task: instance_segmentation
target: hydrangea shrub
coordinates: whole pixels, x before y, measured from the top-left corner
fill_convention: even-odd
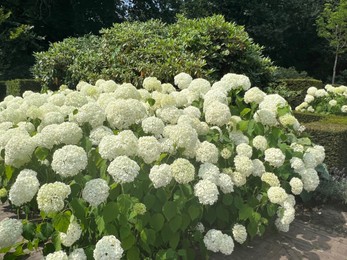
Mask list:
[[[303,112],[309,112],[321,114],[347,114],[347,86],[342,85],[335,87],[329,84],[328,84],[322,89],[318,89],[315,87],[311,87],[307,89],[307,93],[303,102],[295,108],[296,111]]]
[[[189,74],[181,73],[174,77],[177,90],[173,85],[161,82],[154,77],[145,78],[143,89],[137,89],[129,83],[117,84],[113,81],[98,80],[94,86],[81,81],[73,91],[62,86],[59,91],[40,94],[28,91],[21,97],[8,96],[0,104],[1,196],[28,217],[21,220],[4,220],[0,222],[0,242],[1,252],[18,256],[24,254],[23,249],[33,250],[41,243],[46,259],[117,259],[124,257],[130,259],[194,259],[197,246],[203,256],[210,251],[231,255],[236,242],[241,244],[257,235],[261,236],[268,226],[275,225],[280,231],[287,231],[295,215],[295,196],[315,190],[320,181],[315,168],[325,160],[324,148],[313,144],[303,133],[304,129],[295,118],[285,99],[276,94],[268,95],[256,87],[251,88],[250,80],[244,75],[227,74],[213,84],[203,78],[193,79]]]

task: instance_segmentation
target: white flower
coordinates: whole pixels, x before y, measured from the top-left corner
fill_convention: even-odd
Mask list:
[[[300,123],[298,121],[294,116],[289,113],[286,114],[280,117],[279,118],[280,123],[284,126],[293,126],[294,129],[298,129],[300,127]]]
[[[293,142],[290,146],[290,148],[292,148],[294,152],[298,152],[302,153],[304,151],[304,147],[302,145],[295,142]]]
[[[310,105],[307,109],[308,112],[312,112],[312,113],[316,110],[311,106]]]
[[[172,178],[172,171],[170,165],[166,164],[162,164],[160,165],[154,165],[151,169],[149,175],[149,177],[152,182],[154,187],[157,188],[164,187],[168,185],[171,182]]]
[[[23,231],[23,226],[21,221],[19,220],[8,218],[6,218],[1,221],[0,222],[0,249],[2,249],[14,245],[20,237]]]
[[[245,92],[244,99],[245,103],[252,103],[260,104],[263,100],[266,95],[265,93],[258,88],[256,87],[252,87],[254,88],[251,88]]]
[[[265,174],[265,167],[262,161],[258,159],[254,159],[253,161],[252,159],[253,166],[253,170],[252,175],[255,176],[261,177],[264,172]]]
[[[64,122],[65,120],[64,115],[60,112],[50,112],[45,114],[44,114],[42,119],[40,127],[42,127],[42,128],[48,125],[55,124],[60,124]]]
[[[300,173],[299,172],[305,169],[305,165],[303,161],[301,161],[303,160],[297,157],[293,157],[290,161],[291,165],[291,169],[292,167],[296,173]]]
[[[236,157],[235,155],[234,162],[236,171],[241,173],[247,177],[252,174],[253,170],[253,163],[251,159],[246,156],[242,155],[237,155]]]
[[[212,163],[217,163],[219,154],[218,148],[213,144],[207,141],[204,141],[199,145],[197,150],[196,151],[196,160],[203,163],[207,162]]]
[[[87,257],[83,249],[84,248],[76,248],[78,249],[74,249],[74,251],[69,255],[68,259],[71,260],[87,260]]]
[[[192,78],[189,74],[183,72],[181,73],[180,73],[174,77],[174,84],[178,86],[179,89],[184,89],[188,88],[190,83],[191,83],[193,79]]]
[[[81,107],[89,102],[86,96],[81,93],[76,91],[73,91],[66,95],[65,100],[65,105],[67,106],[71,106],[77,108]]]
[[[204,233],[205,232],[205,228],[203,224],[200,222],[199,221],[195,228],[195,230],[199,231],[200,233]]]
[[[227,93],[222,90],[218,89],[211,89],[204,95],[203,112],[205,112],[208,106],[215,101],[218,101],[223,104],[228,105],[228,100]]]
[[[280,182],[277,176],[273,173],[269,172],[266,172],[262,174],[261,179],[264,182],[268,184],[272,187],[278,187],[280,186]]]
[[[124,251],[123,250],[121,246],[121,243],[115,236],[111,235],[109,236],[105,236],[98,241],[93,252],[93,256],[95,260],[107,260],[105,259],[113,260],[117,260],[121,259]]]
[[[330,106],[336,106],[337,105],[337,101],[335,100],[330,100],[329,103]]]
[[[167,107],[156,110],[156,115],[164,121],[165,123],[176,124],[179,118],[183,113],[183,111],[174,106],[170,106],[168,107]]]
[[[196,78],[198,79],[194,79],[189,85],[188,89],[191,93],[193,97],[192,100],[197,100],[200,98],[201,98],[210,90],[211,86],[210,82],[206,80],[201,78]]]
[[[279,204],[280,205],[287,199],[288,195],[283,188],[279,187],[270,187],[267,192],[268,197],[271,203]]]
[[[341,108],[341,112],[343,113],[347,113],[347,105],[343,105]]]
[[[323,89],[318,89],[315,93],[315,97],[323,97],[328,95],[328,93]]]
[[[269,162],[270,165],[276,167],[276,168],[282,166],[285,160],[285,156],[282,151],[278,148],[269,148],[265,150],[265,161]]]
[[[280,218],[278,218],[275,220],[275,224],[278,230],[282,232],[288,232],[289,230],[289,224],[284,224],[282,223]]]
[[[113,135],[113,133],[111,129],[105,126],[99,126],[99,127],[92,129],[90,133],[89,137],[93,145],[99,145],[101,141],[104,136]]]
[[[165,127],[163,132],[163,136],[172,140],[173,144],[176,148],[183,148],[187,150],[195,148],[198,142],[198,136],[196,130],[189,125],[187,124],[181,124],[177,125],[169,125]]]
[[[147,113],[146,109],[142,102],[134,99],[118,99],[110,103],[109,103],[105,110],[107,119],[111,127],[119,129],[126,129],[130,126],[139,122],[146,117]]]
[[[167,94],[169,94],[176,91],[175,87],[170,83],[163,83],[162,85],[161,83],[161,88],[162,88],[161,92]]]
[[[10,165],[14,167],[19,168],[31,161],[31,157],[33,152],[36,147],[36,145],[33,138],[25,134],[18,134],[20,135],[15,135],[8,137],[10,138],[5,146],[5,164]]]
[[[216,165],[206,162],[208,163],[205,163],[201,164],[198,172],[198,176],[202,179],[210,180],[212,182],[216,184],[218,183],[219,176],[220,172],[219,169]]]
[[[239,243],[239,244],[243,244],[246,241],[247,237],[247,233],[246,229],[243,225],[239,224],[235,224],[232,229],[233,236],[235,241]]]
[[[246,184],[246,182],[247,180],[245,175],[239,172],[232,172],[231,177],[233,182],[235,186],[239,187],[244,186],[242,185]]]
[[[307,94],[305,97],[304,101],[308,103],[310,103],[314,101],[315,97],[311,95]]]
[[[315,94],[317,90],[317,88],[315,87],[309,87],[307,90],[307,94],[314,96],[315,96]]]
[[[219,175],[218,184],[217,184],[220,188],[222,192],[226,194],[234,191],[233,187],[234,183],[233,184],[232,179],[228,174],[222,173],[220,174]]]
[[[222,158],[227,160],[228,159],[231,157],[232,153],[230,150],[231,149],[225,148],[223,148],[220,153],[220,154]]]
[[[247,144],[243,143],[236,146],[236,151],[238,155],[242,155],[247,157],[250,158],[251,158],[251,157],[253,153],[252,147]]]
[[[154,116],[143,119],[142,123],[142,128],[145,133],[149,133],[157,136],[162,134],[164,129],[164,123],[161,119]]]
[[[118,156],[111,162],[107,169],[108,173],[112,176],[115,182],[120,183],[126,183],[134,181],[135,177],[138,175],[140,168],[138,164],[137,163],[126,156]]]
[[[268,145],[267,140],[264,136],[258,135],[253,138],[252,143],[253,147],[259,150],[264,151],[267,149]]]
[[[95,86],[100,88],[104,93],[110,93],[115,91],[119,86],[119,85],[112,80],[108,80],[106,81],[102,79],[101,79],[97,81],[96,80]]]
[[[171,167],[173,177],[178,183],[182,184],[186,184],[194,180],[195,174],[195,169],[193,165],[186,159],[182,158],[178,158],[170,165]]]
[[[253,117],[256,122],[259,122],[263,124],[264,125],[271,126],[275,126],[279,123],[278,122],[276,118],[276,112],[266,109],[259,109],[261,110],[257,110]]]
[[[61,232],[59,233],[61,242],[63,245],[69,247],[73,245],[80,237],[82,233],[82,230],[80,226],[76,221],[72,221],[69,225],[67,230],[66,233]]]
[[[134,86],[130,83],[123,83],[122,85],[118,86],[114,92],[113,91],[115,99],[129,99],[140,100],[141,98],[141,96],[135,86]]]
[[[96,207],[100,204],[106,201],[109,195],[109,189],[110,189],[106,181],[100,178],[96,178],[98,179],[93,179],[89,181],[86,183],[84,188],[82,191],[82,198],[86,201],[92,206]]]
[[[45,260],[68,260],[68,256],[67,255],[64,251],[60,250],[52,253],[49,253],[45,258]]]
[[[205,235],[203,240],[207,250],[214,252],[220,252],[226,255],[230,255],[232,252],[234,248],[234,243],[231,237],[227,235],[222,233],[221,231],[213,229],[210,229]]]
[[[249,138],[242,133],[242,132],[238,130],[236,131],[229,132],[229,138],[236,144],[234,145],[238,145],[242,143],[246,143],[249,144]]]
[[[89,123],[92,127],[93,129],[104,124],[102,123],[106,120],[106,116],[104,111],[98,104],[94,102],[91,102],[84,105],[80,108],[79,107],[78,112],[74,117],[80,126],[81,125],[85,123]]]
[[[183,113],[191,117],[194,117],[198,119],[201,117],[201,112],[197,107],[191,106],[189,106],[183,109]]]
[[[161,82],[155,77],[148,77],[144,79],[143,84],[144,89],[145,89],[151,92],[152,91],[161,91]]]
[[[231,118],[231,114],[230,110],[228,106],[218,101],[214,101],[207,106],[205,113],[205,117],[206,123],[213,125],[221,126],[225,125],[229,122]]]
[[[271,95],[266,95],[263,100],[259,105],[259,110],[269,110],[277,114],[277,109],[283,107],[287,105],[287,101],[284,98],[277,94],[269,94]]]
[[[237,89],[241,88],[246,91],[247,90],[251,87],[251,83],[248,77],[244,75],[231,73],[227,73],[229,74],[225,74],[221,79],[221,81],[227,83],[229,88],[232,89]]]
[[[216,184],[206,179],[204,180],[199,180],[199,181],[194,187],[194,193],[198,198],[200,203],[204,205],[213,205],[218,199],[219,192]]]
[[[46,213],[58,212],[64,208],[64,200],[68,197],[71,192],[70,186],[65,184],[61,182],[55,182],[53,183],[49,183],[43,184],[40,188],[38,192],[37,197],[38,208]]]
[[[105,159],[110,160],[114,159],[118,156],[126,155],[127,156],[135,156],[138,151],[138,139],[131,130],[125,130],[115,135],[108,135],[103,137],[99,145],[99,152],[102,158]]]
[[[37,174],[34,170],[25,169],[21,171],[17,177],[15,182],[12,186],[9,192],[9,201],[16,206],[20,206],[26,203],[31,201],[33,199],[39,188],[40,184],[37,178]]]
[[[294,177],[290,180],[289,185],[290,183],[292,193],[296,195],[300,195],[301,191],[302,193],[303,187],[303,183],[299,178],[295,177]]]
[[[152,136],[144,136],[139,138],[138,143],[138,156],[139,156],[143,159],[145,163],[149,164],[159,159],[161,153],[161,149],[160,144],[156,138]]]
[[[301,179],[303,183],[303,187],[307,192],[313,191],[316,189],[320,182],[319,177],[315,169],[311,168],[309,168],[299,173],[301,175]]]

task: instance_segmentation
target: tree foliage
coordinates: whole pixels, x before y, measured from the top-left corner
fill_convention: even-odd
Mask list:
[[[335,59],[333,68],[332,83],[334,84],[336,72],[336,68],[339,55],[345,53],[347,50],[347,0],[339,0],[338,2],[332,1],[326,3],[323,11],[317,20],[318,30],[318,35],[324,38],[329,41],[329,45],[334,49]]]

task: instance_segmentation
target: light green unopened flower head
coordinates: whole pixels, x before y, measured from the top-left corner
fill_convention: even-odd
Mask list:
[[[5,188],[1,188],[0,191],[0,198],[6,197],[7,195],[7,190]]]
[[[142,203],[135,203],[133,207],[133,211],[136,213],[138,214],[136,215],[143,215],[145,214],[147,210],[146,211],[146,206]]]

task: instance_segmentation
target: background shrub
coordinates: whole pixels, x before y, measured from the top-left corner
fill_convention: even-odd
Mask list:
[[[36,92],[40,92],[41,88],[41,84],[40,81],[32,79],[16,79],[14,80],[7,81],[5,82],[6,88],[6,95],[20,96],[24,92],[27,90],[36,91]]]
[[[272,74],[275,69],[269,59],[262,56],[262,47],[254,43],[242,26],[226,22],[222,16],[216,16],[192,20],[179,16],[176,24],[168,25],[156,20],[152,20],[145,22],[139,22],[116,24],[111,28],[101,30],[101,36],[90,35],[78,38],[70,38],[60,42],[52,44],[46,52],[35,53],[36,63],[32,70],[36,78],[40,78],[48,86],[55,88],[63,83],[74,86],[81,80],[93,83],[99,78],[110,79],[120,82],[130,82],[139,87],[144,78],[155,74],[158,79],[164,82],[173,82],[172,76],[184,71],[195,77],[204,77],[212,81],[220,79],[226,72],[245,73],[255,85],[264,86],[271,80]]]

